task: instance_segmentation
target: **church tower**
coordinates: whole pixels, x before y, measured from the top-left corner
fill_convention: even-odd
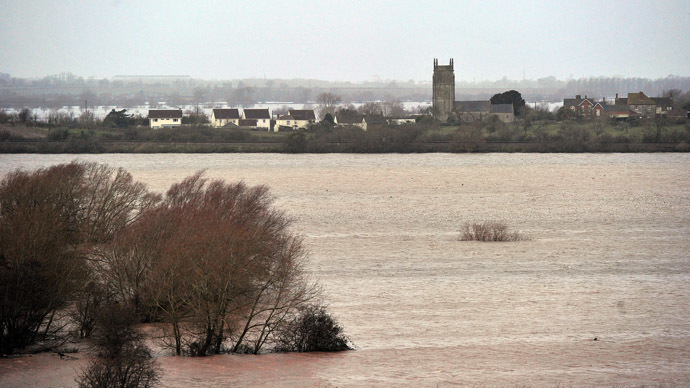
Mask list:
[[[438,65],[438,59],[434,59],[433,84],[433,110],[435,117],[442,121],[446,120],[449,114],[453,111],[455,96],[455,82],[453,60],[451,57],[449,65]]]

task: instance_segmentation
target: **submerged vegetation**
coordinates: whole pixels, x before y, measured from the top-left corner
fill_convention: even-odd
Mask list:
[[[53,348],[73,339],[93,337],[99,358],[84,371],[80,384],[90,385],[91,379],[110,379],[132,369],[128,363],[136,359],[140,375],[125,377],[140,381],[156,381],[157,375],[142,337],[135,329],[138,323],[157,322],[162,331],[153,337],[177,355],[202,356],[227,352],[342,350],[350,348],[340,328],[321,305],[319,286],[307,278],[303,267],[306,256],[301,239],[290,231],[291,220],[274,206],[267,187],[205,179],[201,172],[171,186],[164,196],[150,192],[126,171],[95,163],[73,162],[27,172],[18,170],[7,174],[0,182],[0,354],[7,355],[32,347]],[[340,346],[286,347],[285,338],[305,336],[312,338],[311,329],[320,344],[336,343]],[[310,311],[316,311],[318,317],[326,323],[306,327],[294,324]]]
[[[505,223],[496,221],[487,221],[489,222],[473,223],[465,223],[461,229],[460,234],[460,241],[507,242],[525,240],[524,236],[518,232],[510,231],[508,227]]]

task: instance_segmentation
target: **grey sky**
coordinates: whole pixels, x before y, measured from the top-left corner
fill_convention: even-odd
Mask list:
[[[456,78],[464,80],[500,79],[504,76],[512,79],[537,78],[553,75],[560,79],[589,76],[664,77],[670,74],[688,76],[690,72],[690,0],[624,1],[609,0],[583,1],[327,1],[129,1],[54,1],[0,0],[0,71],[23,77],[40,77],[65,71],[84,76],[107,77],[119,74],[183,74],[206,79],[226,79],[256,77],[283,78],[308,78],[357,81],[371,79],[430,80],[434,56],[444,63],[451,57],[455,58]]]

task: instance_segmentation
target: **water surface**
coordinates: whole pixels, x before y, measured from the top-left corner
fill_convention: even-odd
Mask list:
[[[16,168],[30,169],[79,158],[123,167],[154,190],[163,192],[170,184],[204,168],[209,177],[270,186],[277,206],[294,218],[294,230],[303,235],[310,254],[309,273],[322,284],[331,308],[359,350],[335,354],[279,354],[255,356],[225,355],[200,359],[160,357],[164,386],[330,386],[347,387],[392,386],[620,386],[624,385],[689,386],[690,378],[690,154],[492,154],[352,155],[200,154],[112,155],[0,155],[0,174]],[[50,354],[0,361],[0,386],[72,386],[75,370],[85,361],[60,361]],[[511,243],[459,242],[458,230],[465,221],[503,220],[530,240]]]

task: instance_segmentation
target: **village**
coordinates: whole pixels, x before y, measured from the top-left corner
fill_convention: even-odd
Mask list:
[[[390,95],[385,99],[357,100],[339,95],[337,89],[321,89],[309,99],[298,102],[266,102],[271,100],[244,101],[195,98],[197,105],[154,97],[143,105],[136,105],[132,111],[122,105],[96,106],[97,112],[86,104],[66,113],[54,108],[39,114],[26,107],[17,112],[0,110],[0,152],[86,153],[93,152],[310,152],[595,152],[690,152],[690,93],[676,89],[664,90],[661,97],[649,97],[642,91],[614,97],[592,98],[589,93],[563,99],[563,103],[527,102],[518,90],[494,91],[473,98],[457,87],[453,58],[443,66],[434,58],[432,81],[432,99],[403,102]],[[591,91],[591,87],[584,86],[580,90]]]
[[[448,65],[439,65],[438,60],[434,58],[432,107],[426,112],[416,112],[412,114],[389,116],[381,114],[361,114],[351,107],[342,107],[332,106],[322,112],[320,119],[329,121],[336,126],[353,126],[366,130],[373,126],[386,126],[416,123],[425,113],[432,115],[439,123],[465,123],[482,122],[494,118],[504,123],[511,123],[519,119],[524,104],[519,92],[513,90],[503,93],[508,100],[491,99],[487,100],[455,100],[455,79],[453,58]],[[641,91],[621,97],[616,94],[614,99],[599,99],[578,95],[573,98],[565,98],[560,109],[562,118],[571,119],[588,119],[605,118],[622,121],[634,119],[652,119],[656,117],[675,118],[687,118],[690,114],[688,110],[674,109],[672,94],[667,97],[649,97]],[[267,108],[245,108],[240,112],[240,108],[213,108],[208,125],[214,128],[241,128],[271,131],[275,132],[289,130],[305,129],[317,122],[317,112],[312,109],[288,109],[287,114],[274,114]],[[150,129],[181,127],[183,113],[181,109],[150,109],[148,115]]]

